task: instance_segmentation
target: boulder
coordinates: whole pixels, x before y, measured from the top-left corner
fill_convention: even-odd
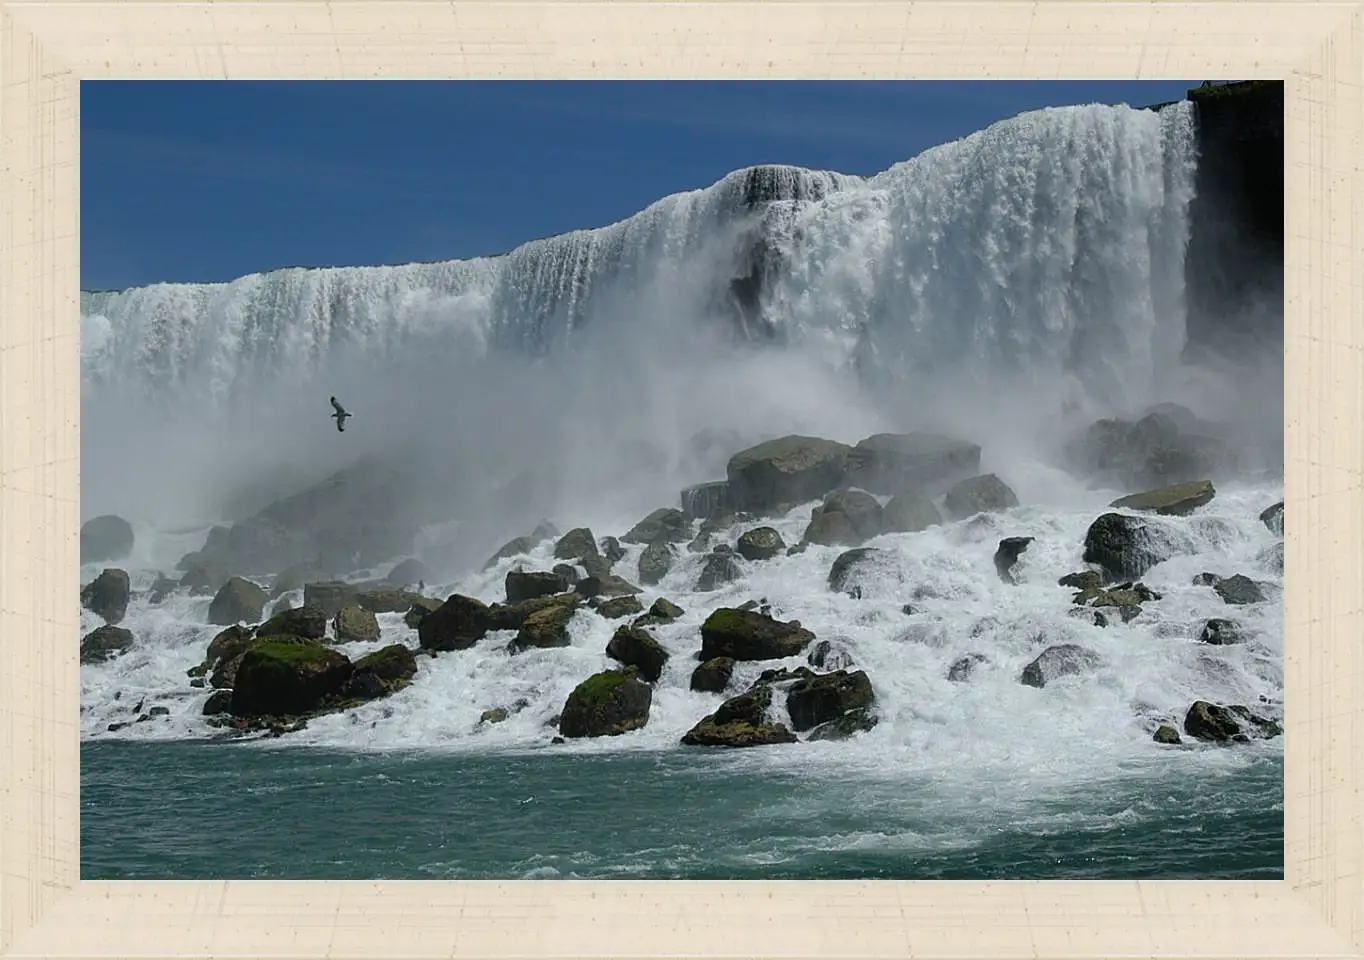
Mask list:
[[[1109,513],[1096,518],[1087,531],[1082,558],[1084,562],[1099,565],[1109,579],[1134,579],[1143,575],[1151,568],[1168,557],[1157,551],[1149,535],[1146,523],[1140,519],[1116,513]]]
[[[786,550],[786,545],[779,532],[768,525],[748,530],[740,536],[736,546],[736,552],[745,559],[754,562],[771,559]]]
[[[556,559],[585,561],[590,558],[595,559],[600,558],[600,553],[591,530],[587,528],[575,528],[567,533],[556,543],[553,554]]]
[[[1041,688],[1050,682],[1066,676],[1077,675],[1094,670],[1102,663],[1101,658],[1091,650],[1074,644],[1062,644],[1049,647],[1023,669],[1021,680],[1024,685]]]
[[[1277,536],[1283,536],[1285,527],[1284,522],[1284,500],[1279,502],[1265,509],[1259,516],[1262,523],[1273,533]]]
[[[976,653],[971,653],[959,658],[950,665],[946,678],[951,682],[967,682],[978,666],[989,662],[986,656]]]
[[[853,665],[852,657],[846,650],[834,646],[829,640],[819,640],[807,657],[807,662],[812,668],[831,671],[843,670]]]
[[[158,605],[177,590],[179,586],[177,581],[158,575],[149,590],[148,602],[153,605]]]
[[[728,685],[737,661],[730,657],[714,657],[698,665],[692,673],[690,681],[690,690],[697,692],[722,693]]]
[[[1246,605],[1264,602],[1266,598],[1259,585],[1249,578],[1238,574],[1225,579],[1219,578],[1213,585],[1214,591],[1222,598],[1225,603],[1232,605]]]
[[[586,598],[601,596],[606,597],[618,597],[638,594],[643,592],[641,588],[632,584],[620,577],[612,574],[587,576],[574,585],[574,590],[577,595]]]
[[[122,569],[105,569],[105,570],[81,591],[80,598],[82,607],[98,615],[109,624],[116,624],[122,621],[126,614],[130,595],[130,583],[128,574]]]
[[[632,595],[615,598],[596,604],[595,611],[604,618],[610,620],[618,619],[643,612],[643,606],[636,596]]]
[[[782,622],[760,613],[721,608],[713,612],[702,625],[702,660],[723,656],[746,661],[781,659],[799,654],[816,639],[813,633],[800,627],[798,621]]]
[[[861,566],[885,559],[890,556],[888,551],[872,548],[856,548],[840,554],[832,564],[828,578],[829,589],[836,592],[847,592],[852,585],[857,569]]]
[[[385,579],[388,584],[397,587],[403,587],[416,583],[424,583],[430,576],[428,568],[423,562],[415,558],[408,558],[395,565]]]
[[[304,589],[304,605],[319,608],[329,618],[334,617],[345,605],[357,603],[360,590],[358,585],[340,581],[326,581],[305,584]]]
[[[1016,493],[994,474],[986,474],[962,480],[952,486],[945,497],[944,506],[950,518],[960,520],[982,513],[1000,512],[1018,506],[1019,502]]]
[[[241,659],[232,688],[231,713],[237,717],[288,716],[310,713],[321,708],[327,698],[339,695],[352,673],[352,663],[337,651],[310,641],[287,642],[281,638],[271,638],[254,643]]]
[[[820,498],[841,484],[846,474],[851,448],[844,444],[817,438],[792,435],[761,443],[735,454],[727,463],[727,476],[732,503],[739,510],[769,511],[783,504],[794,504]]]
[[[456,594],[451,596],[438,608],[424,615],[419,621],[418,630],[420,647],[425,650],[441,652],[470,649],[485,636],[491,625],[489,608],[481,600]]]
[[[654,585],[660,582],[668,572],[673,564],[674,556],[669,542],[664,538],[649,543],[642,552],[638,562],[638,570],[640,582],[646,585]]]
[[[1010,537],[1000,541],[993,559],[994,565],[998,575],[1002,581],[1011,585],[1016,582],[1012,573],[1012,569],[1021,555],[1036,538],[1030,537]]]
[[[625,543],[644,544],[651,544],[659,542],[685,542],[692,539],[691,524],[682,511],[675,508],[661,508],[654,511],[638,523],[619,539]]]
[[[799,680],[789,689],[786,701],[793,731],[801,732],[838,718],[851,711],[870,707],[876,699],[868,675],[860,670],[855,672],[841,671]]]
[[[939,511],[929,499],[912,493],[901,493],[892,497],[882,510],[881,517],[882,531],[888,533],[920,532],[932,526],[941,525],[943,519]]]
[[[403,644],[392,644],[356,660],[351,673],[341,690],[344,697],[371,700],[390,695],[407,686],[417,673],[417,660],[412,650]]]
[[[802,538],[802,544],[815,544],[831,546],[860,544],[864,539],[859,533],[851,518],[839,512],[827,512],[820,508],[815,508]]]
[[[1215,428],[1186,417],[1172,416],[1169,411],[1157,410],[1134,422],[1115,419],[1098,421],[1070,443],[1067,449],[1072,465],[1088,474],[1139,488],[1186,482],[1224,475],[1235,467],[1237,457],[1226,443],[1203,432]]]
[[[1173,745],[1180,744],[1182,741],[1178,732],[1175,728],[1167,724],[1161,724],[1157,728],[1153,736],[1153,740],[1158,743],[1168,745]]]
[[[1087,570],[1066,575],[1058,579],[1058,585],[1074,588],[1081,591],[1099,590],[1104,582],[1103,575],[1096,571]]]
[[[625,554],[625,550],[617,538],[609,536],[602,539],[600,543],[600,553],[604,560],[609,564],[613,564],[624,558]]]
[[[875,493],[892,494],[911,488],[922,489],[950,481],[978,470],[981,450],[978,445],[931,433],[912,433],[904,434],[882,433],[863,439],[849,453],[848,479],[858,486]]]
[[[1223,618],[1213,618],[1206,621],[1201,630],[1198,638],[1200,642],[1212,645],[1235,645],[1244,643],[1247,637],[1246,633],[1242,627],[1234,621]]]
[[[121,560],[131,554],[135,541],[133,529],[127,521],[115,515],[103,515],[94,518],[83,524],[80,530],[80,565]]]
[[[1272,738],[1281,734],[1281,728],[1275,721],[1252,714],[1246,707],[1238,705],[1222,706],[1199,700],[1192,704],[1184,719],[1184,733],[1196,739],[1207,742],[1246,742],[1253,738]]]
[[[846,489],[837,491],[825,497],[820,507],[813,512],[811,522],[804,535],[805,541],[827,545],[845,544],[856,545],[881,533],[882,508],[878,501],[870,494],[860,490]]]
[[[80,645],[79,660],[81,664],[103,663],[126,652],[134,643],[134,635],[128,630],[108,623],[95,629],[82,638]]]
[[[715,481],[693,485],[682,490],[680,496],[683,516],[687,519],[706,519],[721,516],[734,510],[728,481]]]
[[[209,622],[218,625],[229,625],[240,622],[256,623],[262,619],[264,606],[268,598],[266,593],[259,585],[240,577],[232,577],[216,594],[209,608]]]
[[[559,733],[567,738],[614,736],[642,728],[647,724],[652,700],[652,687],[637,678],[635,669],[601,671],[579,684],[568,697],[560,717]]]
[[[383,585],[357,590],[354,596],[354,603],[364,609],[376,614],[402,612],[409,610],[415,601],[420,600],[422,595],[389,585]]]
[[[486,571],[495,566],[503,560],[527,554],[534,550],[540,541],[530,536],[520,536],[512,539],[499,548],[485,562],[482,569]]]
[[[879,718],[871,709],[863,708],[849,711],[810,730],[806,737],[806,741],[847,740],[858,733],[871,731],[879,723]]]
[[[662,597],[658,597],[649,609],[648,614],[652,617],[668,620],[674,620],[684,615],[685,611],[677,605]]]
[[[531,599],[563,593],[569,590],[571,586],[567,578],[555,573],[537,571],[533,572],[523,571],[518,569],[507,572],[504,582],[507,603],[515,603]]]
[[[336,638],[339,642],[372,642],[380,638],[380,628],[374,613],[358,605],[347,605],[338,612],[333,620],[333,627]]]
[[[1211,481],[1203,480],[1180,483],[1120,498],[1111,503],[1109,507],[1170,516],[1186,516],[1215,499],[1215,488]]]
[[[305,606],[300,608],[283,611],[273,616],[259,627],[257,633],[261,636],[285,634],[321,641],[325,635],[328,618],[321,608]]]
[[[622,625],[615,632],[606,649],[607,655],[624,665],[638,668],[639,676],[651,683],[657,682],[669,657],[667,651],[642,627]]]
[[[571,646],[571,638],[566,628],[578,609],[578,598],[570,594],[561,602],[551,604],[526,616],[510,648],[513,653],[532,648],[557,648]]]
[[[718,589],[726,583],[734,582],[742,577],[742,571],[731,554],[719,552],[718,550],[706,558],[696,584],[696,590],[702,592],[710,592]]]
[[[1161,599],[1161,595],[1140,583],[1127,582],[1108,589],[1094,588],[1083,590],[1075,595],[1073,602],[1078,605],[1087,605],[1092,608],[1114,608],[1124,623],[1132,621],[1140,614],[1144,603]],[[1099,626],[1107,626],[1107,618],[1094,621]]]
[[[797,737],[786,726],[767,722],[766,715],[771,703],[772,692],[770,686],[762,686],[725,701],[714,713],[704,718],[682,737],[682,744],[692,746],[720,746],[737,748],[797,742]]]
[[[219,689],[209,695],[202,708],[202,716],[215,716],[230,713],[232,696],[231,690]]]
[[[418,629],[422,620],[427,613],[440,608],[442,601],[433,598],[421,597],[415,600],[404,616],[404,622],[409,628]]]

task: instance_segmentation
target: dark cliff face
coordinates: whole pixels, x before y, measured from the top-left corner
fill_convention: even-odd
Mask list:
[[[1195,196],[1190,209],[1191,230],[1185,269],[1189,322],[1188,353],[1238,354],[1249,348],[1280,350],[1283,342],[1284,218],[1284,98],[1282,81],[1253,81],[1191,90],[1189,96],[1196,106],[1199,159]]]

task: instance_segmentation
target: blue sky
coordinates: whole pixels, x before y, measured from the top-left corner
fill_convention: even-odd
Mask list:
[[[162,281],[222,281],[283,266],[380,264],[460,258],[502,252],[530,239],[620,220],[668,193],[707,186],[736,168],[772,161],[867,175],[1022,111],[1046,106],[1096,102],[1142,105],[1181,98],[1198,81],[750,82],[260,82],[84,81],[81,86],[81,288],[111,289]]]

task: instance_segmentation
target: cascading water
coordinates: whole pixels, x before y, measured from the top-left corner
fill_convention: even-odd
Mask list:
[[[1130,411],[1168,396],[1184,339],[1183,266],[1196,155],[1190,107],[1151,112],[1091,105],[1026,113],[867,178],[780,168],[738,172],[706,189],[669,197],[622,223],[529,243],[501,257],[441,264],[278,271],[217,285],[172,284],[81,296],[85,427],[101,426],[82,454],[87,501],[134,459],[110,426],[129,410],[191,410],[210,431],[258,403],[291,403],[345,377],[359,395],[377,380],[417,391],[428,409],[445,378],[475,384],[435,415],[475,422],[511,468],[551,477],[562,529],[588,521],[597,535],[619,534],[659,500],[627,494],[641,476],[593,462],[629,439],[656,441],[671,451],[701,427],[728,426],[754,438],[797,430],[849,441],[879,430],[933,425],[983,444],[983,462],[1016,489],[1022,506],[1004,514],[871,541],[894,552],[856,600],[827,589],[831,546],[744,567],[742,579],[709,593],[695,589],[702,556],[681,551],[671,571],[641,599],[666,595],[687,613],[655,633],[671,657],[655,689],[648,726],[629,735],[550,746],[550,723],[580,680],[614,664],[603,652],[617,624],[585,611],[570,623],[571,646],[510,655],[501,632],[470,650],[422,660],[414,683],[388,699],[321,719],[277,742],[370,751],[425,748],[480,755],[550,751],[586,754],[686,753],[678,738],[723,698],[688,689],[700,624],[714,608],[765,597],[779,615],[843,645],[873,680],[881,723],[855,740],[735,751],[712,761],[717,771],[879,785],[892,782],[910,808],[936,810],[937,828],[885,826],[881,841],[946,849],[975,842],[983,820],[1045,830],[1057,806],[1076,801],[1070,820],[1102,825],[1159,815],[1136,804],[1089,811],[1077,798],[1131,778],[1216,777],[1281,756],[1281,739],[1230,750],[1168,750],[1152,742],[1152,724],[1178,721],[1192,700],[1277,705],[1282,686],[1281,570],[1260,511],[1282,496],[1281,485],[1229,484],[1197,516],[1165,520],[1180,550],[1143,579],[1163,597],[1134,621],[1101,628],[1069,616],[1071,592],[1056,579],[1081,568],[1085,528],[1120,491],[1093,489],[1027,451],[1065,403],[1091,414]],[[195,540],[166,533],[180,518],[141,516],[128,626],[138,644],[119,659],[82,667],[82,736],[88,739],[178,740],[214,734],[200,713],[207,694],[186,681],[217,629],[207,624],[208,597],[175,596],[154,607],[140,591]],[[1265,581],[1271,601],[1239,612],[1251,640],[1232,648],[1194,642],[1203,621],[1226,613],[1215,592],[1192,581],[1203,570]],[[453,428],[375,393],[347,404],[357,415],[345,438],[407,431],[436,446]],[[692,329],[714,319],[743,276],[772,344],[692,343]],[[1088,645],[1103,659],[1096,673],[1035,689],[1018,682],[1040,641]],[[551,545],[427,589],[499,601],[508,569],[552,567]],[[278,456],[278,418],[256,421],[235,450],[262,466]],[[995,573],[991,556],[1001,536],[1036,537],[1007,585]],[[381,614],[382,641],[339,646],[352,658],[390,642],[417,643],[400,614]],[[971,683],[949,682],[948,666],[973,652],[990,658]],[[789,545],[802,538],[808,504],[773,523]],[[155,701],[170,714],[109,731]],[[515,376],[479,378],[479,370],[525,358]],[[735,691],[767,667],[805,662],[740,664]],[[633,545],[615,568],[632,580],[642,548]],[[484,710],[519,704],[504,723],[479,722]],[[854,848],[879,835],[869,829],[831,842]],[[220,451],[200,441],[192,456],[215,464]],[[87,515],[117,508],[105,497]],[[83,612],[83,634],[101,622]]]

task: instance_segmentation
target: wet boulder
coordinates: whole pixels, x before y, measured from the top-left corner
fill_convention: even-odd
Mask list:
[[[881,519],[882,531],[888,533],[920,532],[943,522],[941,514],[931,500],[914,493],[898,493],[882,508]]]
[[[375,613],[358,605],[347,605],[340,610],[333,619],[333,631],[338,642],[372,642],[380,638],[380,629]]]
[[[578,598],[570,593],[560,602],[550,604],[526,616],[510,647],[513,653],[532,648],[545,649],[571,646],[571,638],[567,629],[578,608]]]
[[[702,660],[725,656],[744,661],[782,659],[800,654],[815,638],[814,634],[802,628],[797,621],[783,622],[758,612],[721,608],[713,612],[702,625]]]
[[[881,533],[882,506],[872,495],[861,490],[846,489],[834,492],[826,496],[820,506],[813,512],[811,521],[804,534],[804,541],[826,545],[856,545]]]
[[[1133,487],[1154,486],[1194,481],[1223,475],[1235,467],[1235,454],[1223,440],[1209,435],[1217,427],[1197,421],[1192,415],[1182,416],[1167,408],[1151,411],[1135,422],[1118,419],[1099,420],[1068,444],[1067,451],[1072,465],[1088,474]]]
[[[1157,727],[1152,739],[1157,743],[1168,745],[1176,745],[1182,743],[1179,733],[1175,728],[1167,724],[1162,724]]]
[[[725,584],[739,580],[742,576],[742,570],[731,554],[717,551],[707,557],[700,572],[695,589],[701,592],[710,592],[718,589]]]
[[[657,682],[670,655],[655,638],[643,627],[623,625],[615,631],[606,649],[607,655],[626,666],[637,667],[639,676],[651,683]]]
[[[315,640],[322,640],[325,635],[328,618],[321,608],[305,606],[299,608],[286,610],[276,614],[260,626],[257,631],[258,635],[263,636],[282,634],[292,635]]]
[[[427,613],[437,609],[442,605],[442,601],[434,598],[420,597],[415,599],[404,615],[404,624],[413,629],[419,629],[420,623]]]
[[[668,541],[661,539],[649,543],[641,553],[638,563],[639,582],[646,585],[655,585],[660,582],[672,567],[674,560],[673,550]]]
[[[421,649],[440,652],[470,649],[485,636],[490,627],[490,615],[488,606],[478,599],[455,594],[451,596],[438,608],[425,614],[417,626]]]
[[[871,707],[875,701],[875,695],[869,678],[863,670],[853,672],[841,671],[799,680],[788,690],[786,703],[793,729],[799,733],[838,718],[851,711]]]
[[[483,570],[487,570],[495,566],[503,560],[528,554],[542,541],[528,535],[514,538],[501,546],[484,563]]]
[[[1030,537],[1009,537],[1001,540],[993,559],[994,565],[998,575],[1002,581],[1011,585],[1016,582],[1012,570],[1021,555],[1036,538]]]
[[[352,670],[341,691],[343,697],[371,700],[391,695],[407,686],[417,673],[417,660],[412,650],[403,644],[392,644],[356,660]]]
[[[255,642],[241,659],[232,688],[231,713],[237,717],[294,716],[319,710],[328,698],[339,695],[352,673],[352,664],[345,656],[330,648],[308,641],[287,642],[282,638],[271,638]]]
[[[836,646],[827,640],[819,640],[807,657],[807,662],[811,667],[822,670],[833,671],[843,670],[853,665],[853,660],[851,656],[845,649]]]
[[[591,559],[600,559],[600,552],[595,539],[590,529],[584,527],[571,530],[567,533],[556,543],[553,554],[556,559],[584,561]]]
[[[225,689],[218,689],[209,695],[202,708],[202,716],[216,716],[230,713],[232,694],[231,690]]]
[[[121,560],[130,555],[133,549],[135,540],[133,529],[127,521],[111,514],[95,517],[82,525],[79,536],[81,565]]]
[[[1101,567],[1108,578],[1115,580],[1138,578],[1168,557],[1156,549],[1146,522],[1140,519],[1116,513],[1109,513],[1101,516],[1092,523],[1086,534],[1082,559]]]
[[[841,443],[807,436],[792,435],[757,444],[732,456],[726,467],[731,499],[737,510],[768,511],[785,504],[793,504],[821,498],[842,483],[846,475],[851,448]]]
[[[622,542],[638,544],[669,543],[684,543],[692,538],[691,523],[681,510],[674,508],[661,508],[652,512],[620,538]]]
[[[124,653],[134,645],[134,635],[128,630],[108,623],[95,629],[82,638],[80,645],[79,660],[81,664],[90,664],[103,663]]]
[[[566,700],[559,722],[559,733],[566,738],[576,738],[620,735],[643,727],[647,724],[652,700],[652,688],[639,679],[634,668],[599,672],[577,686]]]
[[[1214,590],[1224,602],[1230,605],[1246,605],[1264,602],[1266,598],[1259,585],[1249,578],[1243,575],[1238,574],[1224,579],[1219,578],[1213,585]]]
[[[1102,661],[1098,654],[1086,648],[1073,644],[1062,644],[1049,647],[1023,669],[1021,680],[1023,684],[1038,688],[1063,677],[1084,674],[1098,668]]]
[[[1014,491],[994,474],[986,474],[962,480],[952,486],[945,497],[944,506],[949,516],[956,520],[965,519],[980,513],[1000,512],[1019,506],[1019,501]]]
[[[703,662],[696,667],[691,676],[689,688],[696,692],[721,693],[729,685],[736,663],[732,657],[714,657]]]
[[[690,486],[682,490],[680,495],[682,512],[687,519],[707,519],[724,515],[732,511],[733,507],[728,481],[714,481]]]
[[[601,597],[612,598],[639,594],[643,592],[642,588],[634,585],[622,578],[613,574],[604,574],[600,575],[589,575],[578,582],[573,588],[576,594],[584,598]]]
[[[1252,739],[1266,739],[1278,736],[1283,732],[1275,721],[1255,715],[1246,706],[1236,705],[1223,706],[1200,700],[1192,704],[1184,719],[1184,733],[1203,742],[1247,742]]]
[[[357,590],[354,596],[354,604],[375,614],[403,612],[409,610],[414,602],[422,598],[419,594],[385,584]]]
[[[831,567],[827,582],[831,591],[845,593],[855,585],[855,580],[859,569],[889,558],[891,554],[887,551],[875,548],[856,548],[840,554],[835,560]]]
[[[1258,517],[1268,530],[1278,536],[1283,536],[1285,527],[1284,522],[1284,501],[1280,501],[1263,510]]]
[[[862,708],[848,711],[833,719],[817,725],[806,734],[806,741],[845,740],[863,732],[869,732],[877,726],[880,718],[869,708]]]
[[[530,572],[517,569],[507,572],[504,582],[507,603],[513,603],[566,592],[571,588],[567,578],[559,574],[550,572]]]
[[[263,610],[268,597],[265,591],[259,585],[240,577],[232,577],[216,594],[209,608],[209,622],[218,625],[228,625],[240,622],[256,623],[262,619]]]
[[[716,746],[738,748],[797,742],[795,734],[785,725],[767,722],[767,713],[771,705],[772,691],[771,686],[761,686],[726,701],[712,714],[704,718],[682,737],[682,744],[692,746]]]
[[[635,595],[628,595],[597,603],[594,608],[599,615],[608,620],[613,620],[642,613],[644,607]]]
[[[849,453],[848,479],[859,487],[875,493],[892,494],[908,489],[925,489],[978,471],[981,449],[978,445],[931,433],[883,433],[868,437],[858,442]]]
[[[745,559],[753,562],[769,560],[786,550],[786,545],[779,532],[768,525],[748,530],[739,537],[736,547],[736,552]]]
[[[81,591],[80,598],[82,607],[98,615],[109,624],[116,624],[122,621],[126,614],[130,596],[130,582],[128,574],[122,569],[105,569],[105,570]]]
[[[1110,507],[1117,509],[1129,509],[1140,512],[1147,512],[1168,516],[1186,516],[1214,500],[1216,491],[1211,481],[1203,480],[1180,483],[1120,498],[1111,503]]]
[[[1213,618],[1206,621],[1200,631],[1198,641],[1210,645],[1236,645],[1246,642],[1247,634],[1243,627],[1231,620],[1223,618]]]

